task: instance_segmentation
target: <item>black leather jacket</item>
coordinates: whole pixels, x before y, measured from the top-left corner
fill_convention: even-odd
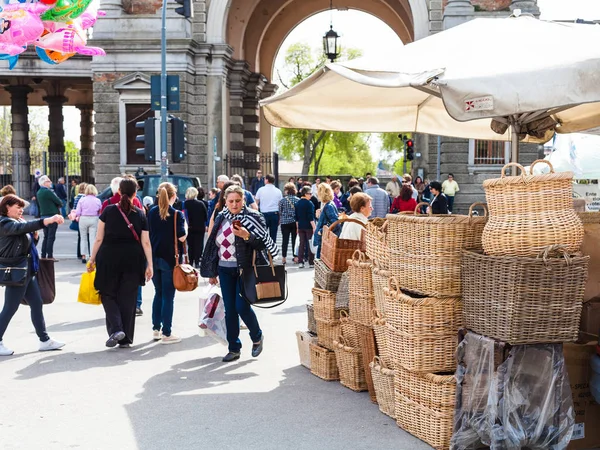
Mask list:
[[[218,274],[219,257],[216,239],[219,230],[225,218],[220,213],[215,219],[213,228],[203,253],[200,272],[202,277],[207,278],[216,278]],[[261,265],[266,263],[261,251],[267,247],[264,242],[250,233],[248,242],[236,236],[235,241],[236,257],[238,269],[246,269],[252,267],[252,260],[254,251],[257,250],[257,259],[256,263]],[[266,223],[264,217],[258,212],[244,207],[244,214],[250,214],[258,216],[262,226],[266,229]]]
[[[27,222],[20,222],[14,219],[4,216],[0,217],[0,258],[13,258],[26,256],[29,254],[32,243],[29,234],[44,228],[43,219],[38,219]]]

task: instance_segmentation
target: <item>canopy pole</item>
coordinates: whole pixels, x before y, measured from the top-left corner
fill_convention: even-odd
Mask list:
[[[514,119],[510,119],[511,143],[511,162],[518,163],[519,157],[519,141],[518,134]],[[511,171],[512,176],[516,176],[518,175],[516,166],[512,166]]]

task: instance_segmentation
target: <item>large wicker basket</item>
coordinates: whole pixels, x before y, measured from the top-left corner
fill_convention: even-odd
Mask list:
[[[307,306],[308,329],[310,332],[316,335],[317,331],[316,322],[314,312],[314,306],[312,303],[308,303]]]
[[[364,391],[368,389],[365,376],[365,368],[363,364],[361,350],[358,348],[348,346],[343,336],[339,336],[334,342],[334,350],[336,357],[341,384],[357,392]]]
[[[454,370],[456,366],[454,355],[457,344],[457,332],[449,334],[413,335],[392,327],[386,323],[388,350],[393,364],[393,368],[396,369],[401,366],[410,371],[425,373],[448,372]]]
[[[423,205],[428,203],[419,203],[416,208],[414,213],[392,214],[387,215],[387,227],[386,242],[392,250],[410,253],[417,255],[450,254],[458,253],[463,249],[474,247],[481,247],[481,234],[487,220],[487,210],[484,204],[477,203],[472,205],[469,211],[469,215],[423,215],[418,213]],[[473,211],[476,206],[483,206],[484,216],[474,216]]]
[[[395,372],[396,376],[395,381],[396,390],[424,406],[436,409],[450,408],[454,408],[456,399],[456,379],[454,374],[415,373],[407,370],[399,366]]]
[[[390,351],[389,352],[388,335],[389,331],[386,325],[386,321],[378,310],[374,310],[373,313],[373,325],[372,325],[376,341],[377,349],[377,354],[386,366],[394,370],[395,366]]]
[[[349,315],[344,311],[341,312],[340,322],[341,334],[344,338],[349,346],[356,348],[360,348],[361,343],[364,332],[363,325],[350,319]]]
[[[384,289],[388,286],[389,280],[393,273],[388,270],[383,269],[379,260],[372,260],[372,274],[373,288],[375,300],[376,308],[382,313],[384,313],[384,307],[385,303],[384,296]]]
[[[549,343],[575,341],[578,336],[579,324],[587,276],[589,257],[566,255],[564,247],[550,247],[538,258],[490,256],[464,251],[462,261],[463,293],[466,327],[477,333],[515,345],[520,344]],[[549,256],[555,251],[563,252],[563,257],[554,257]]]
[[[564,245],[569,253],[576,253],[580,249],[584,234],[583,225],[573,207],[572,196],[572,182],[573,174],[569,172],[555,173],[550,163],[544,160],[539,160],[532,163],[531,170],[537,164],[542,162],[550,166],[551,173],[541,175],[526,175],[523,167],[514,163],[506,165],[502,172],[501,178],[486,180],[483,184],[486,194],[490,216],[483,233],[483,248],[486,254],[496,256],[519,256],[534,257],[550,245]],[[515,164],[521,171],[521,176],[504,176],[504,169]]]
[[[400,252],[393,252],[390,261],[390,271],[397,279],[403,290],[422,295],[441,298],[446,297],[459,297],[461,293],[460,253],[441,255],[416,255]]]
[[[373,223],[369,222],[366,226],[366,228],[363,232],[363,239],[365,242],[365,250],[368,258],[372,260],[376,260],[380,261],[380,266],[383,270],[389,268],[389,258],[391,254],[391,250],[387,244],[386,232],[387,228],[387,221],[384,221],[381,227],[377,226]]]
[[[315,285],[321,289],[333,292],[337,292],[343,273],[333,271],[321,260],[317,258],[314,262],[315,270]]]
[[[324,380],[331,381],[339,380],[339,373],[335,353],[327,349],[314,344],[310,344],[311,369],[311,373]]]
[[[374,296],[367,296],[351,295],[350,299],[349,310],[351,319],[366,326],[372,326],[373,311],[375,308],[375,300]]]
[[[351,259],[347,261],[349,276],[349,288],[350,296],[360,296],[365,297],[373,295],[372,267],[372,263],[366,259],[366,254],[357,249],[353,254]]]
[[[333,321],[321,320],[316,319],[317,330],[318,344],[323,347],[328,349],[333,350],[334,347],[333,342],[340,334],[340,321],[338,320]]]
[[[336,303],[336,294],[337,293],[317,288],[312,288],[314,311],[316,320],[335,320],[339,319],[341,308],[337,308]]]
[[[364,241],[341,239],[332,231],[341,223],[349,222],[355,222],[360,224],[364,227],[363,223],[357,220],[348,218],[343,218],[333,223],[330,227],[324,226],[322,234],[321,259],[333,272],[343,272],[347,270],[347,261],[352,258],[353,253],[357,250],[365,251]]]
[[[408,334],[418,336],[423,335],[427,336],[436,335],[451,335],[457,333],[459,329],[464,328],[463,305],[460,298],[444,298],[418,297],[403,292],[399,289],[400,285],[395,277],[388,279],[388,285],[384,290],[385,305],[384,310],[385,321],[391,326]]]
[[[395,419],[394,377],[395,371],[387,367],[383,361],[380,358],[376,356],[370,364],[370,368],[377,400],[380,411],[389,416]]]
[[[309,369],[311,368],[310,344],[317,344],[317,337],[311,333],[307,332],[297,331],[296,333],[299,352],[300,360],[301,364]]]

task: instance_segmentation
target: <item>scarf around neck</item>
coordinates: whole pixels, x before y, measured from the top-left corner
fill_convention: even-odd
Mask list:
[[[233,214],[226,208],[224,208],[221,213],[231,224],[235,220],[239,220],[244,228],[246,228],[254,237],[259,239],[264,242],[266,249],[272,257],[278,256],[278,248],[271,238],[267,229],[261,222],[259,214],[252,214],[248,212],[246,206],[239,214]]]

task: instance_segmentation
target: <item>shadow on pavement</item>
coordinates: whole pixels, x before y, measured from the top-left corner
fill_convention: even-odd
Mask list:
[[[306,310],[306,305],[298,305],[300,306],[295,306],[286,308],[273,313],[275,315],[293,314],[306,313],[307,309]]]
[[[79,330],[100,327],[104,327],[106,324],[105,318],[100,318],[102,319],[97,319],[85,321],[77,322],[64,322],[47,326],[47,332],[64,332],[75,331]]]
[[[143,343],[139,342],[129,349],[121,349],[117,347],[112,349],[103,347],[104,342],[98,342],[98,351],[86,353],[76,353],[64,351],[51,352],[48,356],[38,360],[16,373],[16,380],[26,380],[66,372],[75,372],[102,367],[112,367],[127,364],[131,362],[151,360],[160,358],[170,353],[189,350],[198,350],[214,344],[214,340],[193,336],[188,338],[182,339],[181,343],[169,345],[163,345],[152,340]]]

